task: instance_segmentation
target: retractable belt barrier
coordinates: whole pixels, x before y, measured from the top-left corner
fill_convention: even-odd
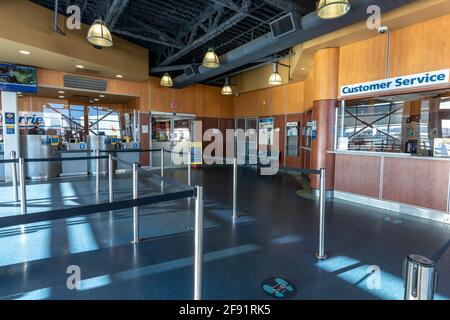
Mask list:
[[[20,162],[19,161],[18,159],[6,159],[4,160],[0,160],[0,164],[16,163]]]
[[[77,157],[57,158],[37,158],[25,159],[23,160],[27,163],[44,162],[53,162],[70,161],[89,160],[108,159],[108,156],[93,156],[91,157]]]

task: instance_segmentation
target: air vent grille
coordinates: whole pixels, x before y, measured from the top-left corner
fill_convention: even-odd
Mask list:
[[[270,25],[274,38],[278,38],[284,36],[293,32],[300,29],[299,21],[300,23],[300,21],[299,17],[291,12],[270,23]]]
[[[194,65],[190,65],[190,66],[184,69],[184,72],[187,77],[190,77],[198,73],[198,68]]]
[[[106,91],[107,87],[107,82],[106,80],[98,79],[87,78],[68,75],[64,75],[64,86],[68,88],[73,88],[89,90],[98,91]]]

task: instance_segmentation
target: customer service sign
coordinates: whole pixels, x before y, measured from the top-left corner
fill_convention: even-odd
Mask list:
[[[411,89],[423,87],[432,86],[443,84],[448,84],[450,80],[450,69],[436,71],[423,73],[375,81],[350,85],[346,85],[342,86],[340,91],[341,97],[347,97],[360,95],[364,95],[401,90]]]

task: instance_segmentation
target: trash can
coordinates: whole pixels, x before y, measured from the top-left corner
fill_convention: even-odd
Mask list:
[[[437,275],[435,262],[423,256],[411,254],[405,260],[403,266],[403,274],[405,291],[404,300],[433,300],[435,291],[437,286]]]

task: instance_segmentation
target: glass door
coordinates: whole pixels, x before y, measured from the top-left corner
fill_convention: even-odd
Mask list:
[[[193,127],[195,116],[191,115],[175,115],[168,113],[154,113],[151,115],[152,123],[152,140],[151,149],[159,149],[164,148],[165,150],[172,151],[174,150],[186,152],[191,141],[191,136],[193,131]],[[184,156],[183,163],[173,163],[171,153],[166,152],[164,156],[164,163],[165,167],[180,167],[187,163],[187,155]],[[160,168],[161,164],[161,156],[159,152],[152,152],[152,168]]]
[[[172,120],[170,115],[152,115],[151,121],[152,127],[152,142],[151,149],[160,149],[171,150],[171,140]],[[151,152],[152,159],[151,164],[153,168],[161,168],[161,154],[158,152]],[[171,161],[170,153],[164,153],[164,161],[166,167]]]

